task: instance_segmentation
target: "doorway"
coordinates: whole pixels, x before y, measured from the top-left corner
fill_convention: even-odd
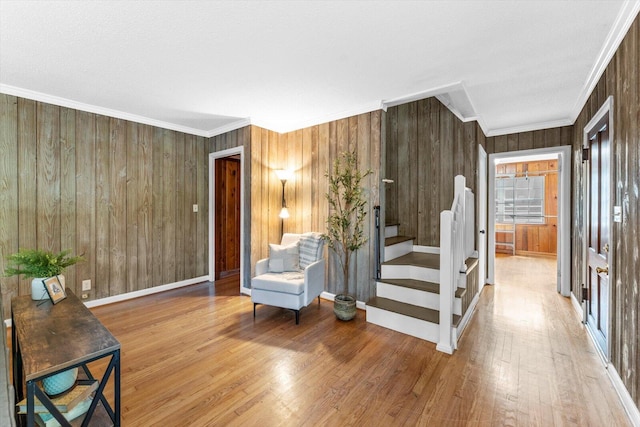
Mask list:
[[[611,242],[612,218],[611,211],[613,189],[611,175],[613,168],[611,152],[612,130],[611,123],[612,99],[611,96],[584,129],[583,160],[585,183],[584,193],[585,199],[584,207],[585,221],[584,235],[585,239],[583,256],[585,268],[584,275],[584,285],[586,289],[586,300],[583,306],[587,329],[604,358],[608,361],[609,349],[611,292],[609,278],[612,273],[609,268],[613,265],[613,246]]]
[[[239,154],[228,157],[215,159],[215,179],[216,185],[214,189],[215,205],[214,221],[215,233],[215,269],[214,280],[239,274],[240,260],[240,162]]]
[[[235,273],[239,273],[240,292],[247,294],[251,292],[244,286],[245,232],[244,228],[245,206],[244,188],[245,184],[244,175],[244,151],[242,146],[216,152],[210,153],[209,158],[209,280],[213,281]]]
[[[551,244],[557,257],[556,272],[556,290],[564,296],[570,296],[570,186],[571,146],[547,148],[495,154],[489,155],[489,181],[488,262],[487,283],[495,284],[496,247],[506,249],[515,255],[517,221],[506,221],[514,214],[518,213],[525,222],[546,224],[557,230],[552,241],[544,243],[548,251]],[[557,218],[546,218],[544,207],[529,200],[541,185],[545,183],[545,179],[534,178],[542,175],[540,170],[512,171],[503,170],[502,175],[511,177],[511,180],[499,181],[498,164],[514,164],[528,162],[549,162],[552,159],[557,165],[557,179],[555,183],[557,202]],[[540,247],[533,246],[534,251],[539,251]],[[499,188],[495,187],[497,182],[503,187]],[[500,194],[502,202],[497,201]],[[520,202],[526,200],[525,204]]]

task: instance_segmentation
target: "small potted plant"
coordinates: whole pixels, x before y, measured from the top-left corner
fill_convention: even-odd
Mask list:
[[[82,256],[69,257],[69,250],[56,253],[48,251],[33,249],[21,249],[16,253],[8,256],[8,264],[4,272],[4,276],[11,276],[22,275],[26,278],[32,278],[31,291],[31,299],[36,300],[48,299],[49,297],[43,281],[50,277],[57,276],[64,290],[64,278],[62,274],[65,268],[83,260]],[[67,391],[75,386],[79,368],[72,368],[46,378],[42,382],[44,391],[51,396],[57,395]]]
[[[54,253],[49,251],[34,249],[20,249],[18,252],[8,256],[8,264],[4,272],[5,276],[9,276],[22,275],[26,278],[32,278],[32,288],[31,297],[35,300],[47,299],[48,295],[42,281],[50,277],[57,276],[64,288],[64,277],[62,274],[65,268],[75,264],[83,260],[82,256],[68,256],[71,251],[67,250],[58,253]]]
[[[334,313],[339,320],[352,320],[356,314],[356,286],[354,286],[354,295],[349,295],[349,275],[352,254],[363,246],[369,240],[364,235],[363,227],[366,214],[366,201],[362,180],[370,174],[371,170],[361,172],[357,167],[357,158],[355,152],[343,152],[334,162],[331,172],[327,171],[325,175],[329,181],[329,189],[326,195],[330,209],[329,216],[327,220],[327,232],[322,235],[329,248],[333,251],[337,258],[343,274],[343,289],[341,294],[337,294],[334,299]]]

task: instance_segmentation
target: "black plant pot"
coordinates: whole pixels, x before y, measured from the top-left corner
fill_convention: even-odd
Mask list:
[[[338,319],[345,321],[352,320],[356,315],[356,300],[352,296],[346,295],[336,295],[334,299],[334,313]]]

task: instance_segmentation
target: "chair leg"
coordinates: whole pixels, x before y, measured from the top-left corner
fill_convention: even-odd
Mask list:
[[[253,316],[255,319],[256,315],[256,307],[258,304],[259,303],[254,303],[253,308]]]
[[[317,297],[318,301],[318,306],[320,306],[320,296]]]
[[[299,323],[299,317],[300,311],[298,310],[293,310],[295,311],[296,325],[300,324]]]

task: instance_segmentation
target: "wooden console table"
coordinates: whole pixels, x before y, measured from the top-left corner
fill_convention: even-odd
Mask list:
[[[35,421],[34,407],[36,397],[63,426],[79,425],[86,426],[120,425],[121,410],[120,399],[120,344],[80,300],[67,288],[67,298],[54,306],[50,301],[33,301],[29,295],[13,298],[11,303],[13,380],[17,403],[26,397],[27,411],[26,415],[16,415],[17,424],[32,427]],[[88,367],[88,363],[110,357],[108,365],[99,383],[88,411],[77,419],[70,422],[64,418],[38,384],[44,378],[75,367],[80,368],[78,378],[83,378],[88,381],[96,381]],[[110,377],[113,381],[114,389],[113,409],[103,393]]]

